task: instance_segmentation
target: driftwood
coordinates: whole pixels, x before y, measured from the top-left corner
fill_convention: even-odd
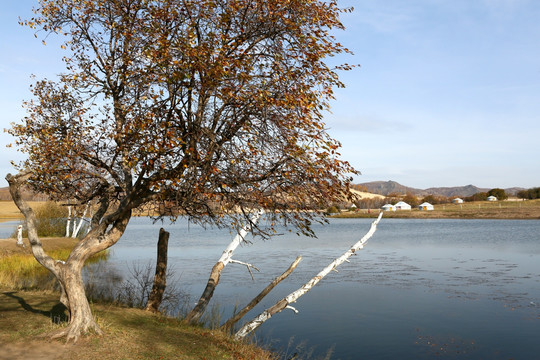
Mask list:
[[[166,286],[167,257],[168,247],[169,233],[162,228],[160,228],[157,250],[157,255],[156,270],[152,289],[149,295],[145,310],[156,313],[159,312],[159,307],[161,304]]]
[[[256,223],[262,214],[262,210],[254,214],[248,224],[246,224],[229,244],[222,254],[220,258],[214,266],[211,271],[207,285],[197,304],[188,314],[185,319],[188,323],[197,323],[203,314],[212,296],[217,285],[218,285],[221,273],[226,265],[231,262],[246,265],[251,274],[251,267],[257,270],[253,265],[235,260],[231,259],[235,250],[242,242],[247,234],[251,230],[252,225]]]
[[[343,254],[332,262],[314,277],[300,288],[279,301],[271,307],[266,310],[252,320],[244,325],[234,336],[237,340],[243,338],[256,329],[275,314],[280,312],[287,307],[297,313],[298,311],[289,304],[291,304],[297,301],[297,299],[309,291],[323,278],[331,271],[336,271],[336,268],[344,262],[359,250],[363,248],[364,245],[371,237],[375,232],[378,224],[382,216],[383,212],[380,212],[379,216],[372,224],[366,235],[356,243]]]
[[[284,273],[277,277],[264,289],[254,298],[242,309],[221,326],[223,330],[227,331],[231,330],[236,323],[246,314],[258,304],[274,287],[290,275],[297,266],[302,259],[299,255],[296,259]]]

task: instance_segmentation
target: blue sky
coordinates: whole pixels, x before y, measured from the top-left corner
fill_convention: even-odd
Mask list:
[[[356,55],[337,59],[362,66],[341,76],[347,88],[338,89],[332,111],[326,118],[330,133],[342,143],[342,156],[363,173],[354,182],[393,180],[412,187],[458,186],[471,184],[481,187],[540,187],[540,0],[345,0],[341,4],[355,7],[355,11],[342,17],[347,31],[337,33],[338,40],[351,49]],[[32,31],[17,24],[18,17],[28,18],[35,3],[31,0],[6,1],[0,14],[0,127],[4,128],[23,117],[22,100],[30,98],[29,86],[31,74],[51,78],[63,70],[61,59],[63,54],[54,38],[47,39],[48,46],[41,45],[41,37],[35,39]],[[12,139],[3,132],[0,136],[0,186],[6,186],[4,176],[12,170],[9,161],[22,158],[15,150],[4,148]]]

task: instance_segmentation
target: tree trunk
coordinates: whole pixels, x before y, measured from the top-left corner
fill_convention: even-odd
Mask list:
[[[22,225],[18,225],[17,232],[17,241],[16,245],[18,246],[25,247],[23,240],[23,236],[22,234],[23,230],[23,226]]]
[[[69,325],[50,334],[52,338],[66,337],[67,342],[71,341],[76,342],[80,335],[93,331],[100,335],[104,334],[93,317],[89,303],[85,293],[84,285],[82,277],[82,268],[84,264],[81,260],[62,266],[65,268],[60,272],[59,280],[62,284],[69,307],[70,316]]]
[[[206,286],[197,304],[188,314],[185,319],[188,323],[197,323],[203,314],[209,302],[213,295],[215,289],[219,282],[221,273],[225,266],[231,261],[234,250],[238,247],[251,228],[252,224],[256,223],[263,212],[259,211],[252,216],[250,223],[246,224],[229,244],[222,254],[219,260],[213,267]]]
[[[76,238],[81,228],[84,221],[84,218],[88,210],[89,206],[89,204],[87,204],[85,209],[81,217],[80,218],[78,225],[76,225],[76,219],[74,219],[74,225],[73,223],[74,230],[73,228],[72,238]]]
[[[43,249],[42,243],[37,234],[36,217],[31,207],[22,199],[20,191],[23,184],[31,174],[27,172],[13,176],[9,173],[6,177],[13,200],[21,212],[25,216],[28,233],[28,238],[32,252],[37,261],[51,272],[61,284],[62,292],[60,300],[70,310],[70,323],[66,328],[55,331],[50,335],[56,338],[66,336],[68,341],[76,341],[84,332],[93,331],[103,334],[93,317],[85,292],[82,276],[82,269],[86,260],[95,254],[112,246],[118,241],[124,232],[131,217],[131,208],[127,207],[110,215],[106,222],[96,223],[91,232],[75,245],[66,261],[56,260],[49,256]]]
[[[157,313],[161,304],[166,286],[167,257],[168,247],[169,233],[162,228],[160,228],[157,250],[157,254],[156,271],[152,290],[148,297],[148,301],[146,306],[146,310],[152,312]]]

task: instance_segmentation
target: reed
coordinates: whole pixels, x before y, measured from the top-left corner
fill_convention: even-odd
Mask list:
[[[0,257],[0,286],[6,287],[11,289],[20,290],[29,290],[33,289],[44,290],[58,290],[58,286],[56,280],[52,274],[45,268],[30,254],[12,254],[12,255]],[[71,252],[70,248],[50,251],[49,254],[52,258],[59,260],[66,260]],[[87,264],[94,263],[107,259],[109,255],[108,251],[104,251],[95,255],[87,261]]]

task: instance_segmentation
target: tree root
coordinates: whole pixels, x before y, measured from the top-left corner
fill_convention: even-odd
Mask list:
[[[96,322],[94,320],[81,323],[72,323],[65,327],[61,329],[55,330],[42,336],[52,339],[60,339],[65,337],[66,341],[66,344],[71,342],[75,343],[79,340],[80,336],[90,333],[94,333],[99,336],[105,335],[104,333]]]

